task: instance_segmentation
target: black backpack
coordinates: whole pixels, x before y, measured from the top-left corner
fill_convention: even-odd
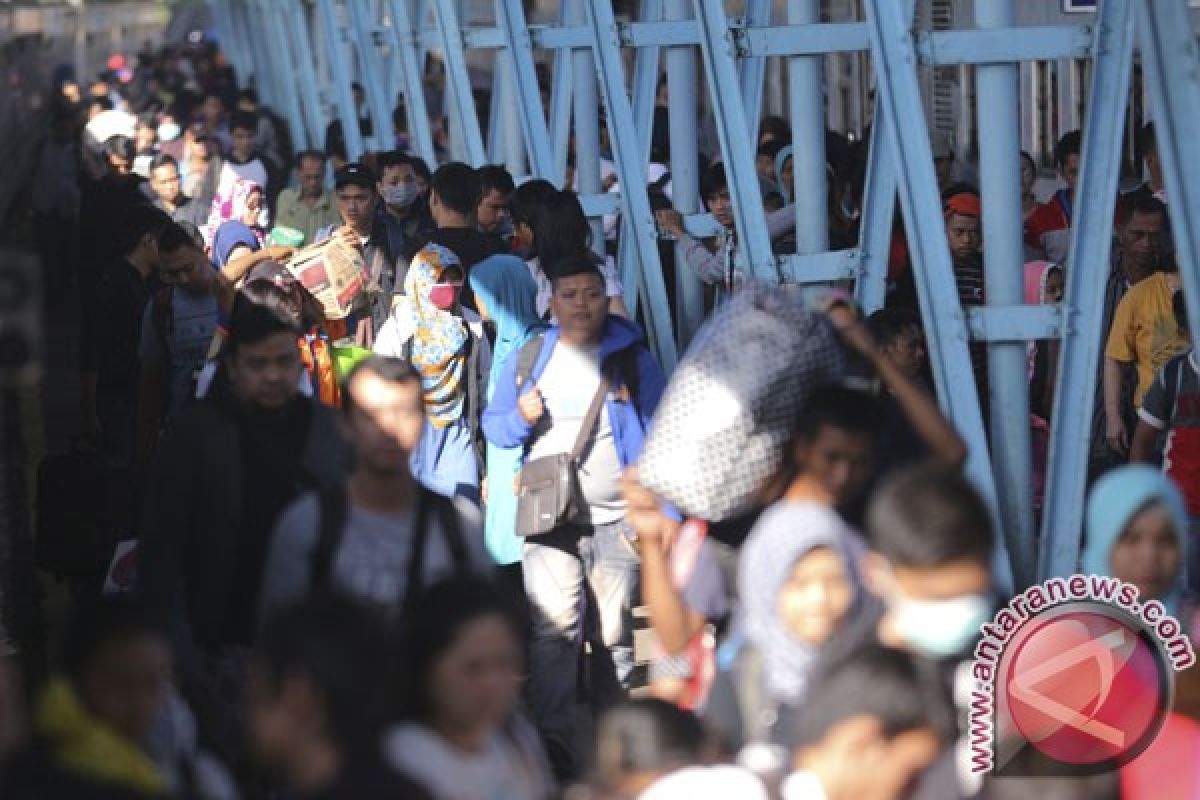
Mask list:
[[[407,569],[407,578],[400,608],[407,608],[424,589],[424,568],[429,530],[429,514],[434,514],[438,521],[452,559],[454,574],[463,574],[469,570],[469,558],[459,522],[458,513],[450,499],[418,485],[413,531],[414,539]],[[310,560],[312,576],[309,593],[317,596],[332,590],[332,572],[334,560],[341,545],[349,515],[348,497],[345,485],[341,483],[318,492],[318,539]]]

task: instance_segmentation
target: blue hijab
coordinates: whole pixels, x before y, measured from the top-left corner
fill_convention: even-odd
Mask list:
[[[496,331],[491,370],[487,382],[487,399],[491,399],[501,367],[543,326],[536,312],[537,286],[524,261],[515,256],[502,254],[488,257],[470,269],[469,282],[477,301],[481,302],[487,317],[495,323]],[[516,498],[513,492],[513,480],[520,467],[522,448],[500,448],[488,442],[486,451],[488,482],[484,533],[487,550],[498,565],[516,564],[521,560],[522,540],[515,533]]]
[[[260,240],[255,232],[249,226],[234,220],[229,220],[219,226],[213,238],[212,249],[212,257],[219,269],[227,265],[231,253],[237,246],[244,246],[255,252],[261,248]]]
[[[1135,516],[1149,505],[1159,503],[1164,505],[1172,517],[1180,555],[1179,568],[1171,589],[1166,596],[1158,598],[1171,614],[1176,614],[1184,591],[1184,566],[1187,562],[1187,541],[1188,517],[1182,495],[1170,479],[1159,470],[1145,465],[1128,465],[1110,471],[1097,480],[1088,498],[1086,512],[1087,542],[1081,558],[1081,568],[1084,573],[1108,576],[1112,574],[1111,555],[1117,542]]]

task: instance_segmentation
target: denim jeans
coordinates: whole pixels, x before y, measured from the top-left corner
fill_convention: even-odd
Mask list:
[[[615,701],[629,685],[634,666],[632,613],[640,586],[640,558],[627,536],[624,522],[592,526],[564,525],[545,535],[527,539],[523,546],[524,582],[532,613],[529,699],[537,726],[548,743],[555,743],[574,756],[575,713],[585,635],[590,634],[592,648],[589,693],[593,702]],[[606,688],[614,697],[604,698]]]

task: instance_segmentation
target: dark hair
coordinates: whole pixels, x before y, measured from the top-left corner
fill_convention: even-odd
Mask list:
[[[932,664],[919,661],[907,653],[875,644],[868,644],[820,672],[806,696],[802,709],[790,714],[783,726],[794,749],[818,744],[837,724],[854,716],[865,715],[880,721],[884,736],[890,739],[902,733],[925,727],[933,728],[942,742],[951,740],[955,729],[952,706],[944,686]]]
[[[415,383],[420,386],[420,375],[410,363],[400,358],[377,355],[371,355],[353,366],[342,379],[342,410],[348,416],[352,412],[354,405],[353,395],[350,388],[355,377],[361,373],[369,373],[388,383],[399,384]]]
[[[908,308],[885,308],[875,312],[866,319],[866,326],[876,344],[881,347],[885,347],[891,344],[900,336],[915,327],[921,328],[921,321],[919,315],[916,311]]]
[[[595,769],[600,782],[610,783],[630,772],[664,773],[694,763],[702,753],[706,738],[705,729],[695,715],[661,699],[653,698],[638,698],[624,701],[605,712],[598,722],[595,736],[596,746]]]
[[[294,164],[296,169],[300,169],[306,160],[315,160],[324,165],[326,161],[326,156],[322,151],[313,149],[303,150],[296,154]]]
[[[404,718],[427,722],[433,712],[429,681],[437,662],[455,643],[465,626],[481,617],[498,616],[509,625],[514,636],[519,638],[516,616],[505,595],[488,579],[473,575],[461,575],[443,579],[421,592],[405,611],[402,620],[401,652],[403,656],[400,711]]]
[[[506,168],[500,165],[484,165],[477,170],[480,186],[480,194],[481,198],[493,190],[499,191],[503,195],[511,195],[515,189],[513,178]]]
[[[431,179],[432,175],[429,167],[423,158],[416,156],[411,156],[411,163],[417,175],[428,183]]]
[[[1139,192],[1134,194],[1129,205],[1129,212],[1125,222],[1127,222],[1131,219],[1134,213],[1145,214],[1162,214],[1165,218],[1168,213],[1166,205],[1151,194],[1144,192]]]
[[[869,393],[834,384],[816,388],[810,396],[797,420],[796,434],[797,438],[812,439],[824,428],[833,428],[850,433],[870,435],[873,439],[880,430],[882,414],[878,400]]]
[[[365,95],[364,89],[361,83],[357,81],[352,81],[351,86],[352,92],[357,92]]]
[[[194,145],[198,145],[203,146],[206,154],[205,161],[208,162],[220,155],[220,149],[214,137],[208,134],[201,134],[194,139]]]
[[[578,197],[572,190],[562,190],[548,198],[532,225],[534,239],[533,249],[547,275],[553,277],[555,264],[568,259],[588,258],[594,267],[597,259],[591,250],[593,232]]]
[[[155,170],[165,166],[170,166],[175,167],[178,171],[178,162],[173,156],[167,153],[157,153],[150,161],[148,170],[151,174]]]
[[[989,563],[995,543],[990,513],[982,498],[960,471],[939,465],[927,464],[901,470],[887,479],[871,500],[867,514],[867,525],[871,546],[894,565],[915,568],[933,568],[966,559]]]
[[[131,161],[136,157],[136,146],[134,141],[130,137],[120,134],[115,134],[104,141],[104,149],[106,156],[119,156]]]
[[[710,197],[729,187],[723,163],[712,165],[705,170],[701,178],[700,184],[701,196],[707,205]]]
[[[1188,313],[1185,294],[1181,289],[1173,293],[1172,302],[1172,307],[1174,318],[1179,329],[1185,331],[1189,331]]]
[[[556,289],[561,279],[583,275],[594,275],[602,284],[606,284],[605,278],[598,266],[595,254],[588,250],[578,250],[572,253],[562,253],[554,260],[547,263],[542,269],[550,281],[552,289]]]
[[[773,162],[780,151],[789,145],[778,139],[772,139],[767,142],[759,146],[756,156],[765,156],[771,158]]]
[[[382,175],[383,171],[388,168],[408,165],[410,168],[413,164],[413,157],[396,150],[381,152],[377,158],[377,174]]]
[[[106,96],[93,96],[89,96],[86,106],[90,108],[98,105],[102,111],[113,110],[114,106],[110,98]]]
[[[1139,151],[1144,158],[1147,153],[1152,152],[1158,153],[1158,146],[1155,132],[1154,121],[1149,121],[1139,131],[1136,142]]]
[[[202,238],[199,244],[193,233],[186,228],[181,223],[172,221],[163,227],[157,235],[157,242],[160,253],[173,253],[184,247],[191,247],[203,252]]]
[[[352,753],[374,745],[382,728],[388,722],[394,657],[386,627],[372,609],[343,596],[326,595],[311,597],[270,619],[259,638],[256,654],[269,685],[278,689],[287,677],[306,678],[321,697],[325,718],[325,732],[339,748]]]
[[[151,111],[145,111],[137,115],[136,121],[138,126],[147,128],[156,129],[158,125],[158,113]]]
[[[286,333],[295,336],[301,335],[301,323],[293,303],[285,291],[268,280],[255,280],[247,282],[236,295],[230,319],[224,353],[233,357],[241,346],[260,342],[275,334]]]
[[[237,98],[240,101],[245,100],[257,106],[258,104],[258,95],[255,89],[250,87],[246,87],[238,91]]]
[[[510,201],[510,213],[514,226],[518,224],[526,224],[532,229],[538,225],[538,221],[544,209],[552,202],[558,191],[549,181],[542,179],[535,179],[525,182],[516,188]]]
[[[1082,139],[1080,130],[1073,130],[1066,133],[1059,139],[1054,148],[1054,156],[1056,165],[1060,168],[1064,167],[1069,156],[1074,155],[1078,156],[1081,151],[1081,141]]]
[[[759,127],[759,141],[761,142],[764,137],[768,136],[773,138],[786,144],[791,142],[791,134],[789,122],[782,117],[770,115],[763,118]]]
[[[160,231],[168,225],[171,221],[169,216],[156,207],[147,203],[137,203],[130,207],[117,233],[116,242],[119,252],[124,255],[132,252],[146,235],[157,237]]]
[[[1037,172],[1037,165],[1031,154],[1024,150],[1020,151],[1021,159],[1028,164],[1034,172],[1036,177]]]
[[[480,193],[480,182],[475,170],[466,164],[459,162],[451,162],[441,165],[434,174],[431,181],[431,192],[436,194],[442,205],[458,213],[471,214],[477,209]]]
[[[159,614],[139,597],[128,594],[100,595],[77,605],[74,609],[65,628],[59,657],[61,669],[70,679],[78,679],[91,665],[96,655],[103,647],[121,641],[144,637],[156,638],[169,646],[165,625]]]
[[[230,116],[229,129],[231,133],[235,130],[245,130],[253,133],[257,133],[258,123],[258,116],[255,112],[240,110],[235,112]]]

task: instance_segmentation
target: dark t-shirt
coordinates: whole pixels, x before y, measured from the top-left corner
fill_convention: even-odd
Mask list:
[[[85,318],[85,326],[81,340],[80,365],[83,372],[97,372],[97,395],[136,402],[140,364],[138,356],[143,312],[152,289],[149,279],[143,277],[133,265],[122,259],[104,271]]]

